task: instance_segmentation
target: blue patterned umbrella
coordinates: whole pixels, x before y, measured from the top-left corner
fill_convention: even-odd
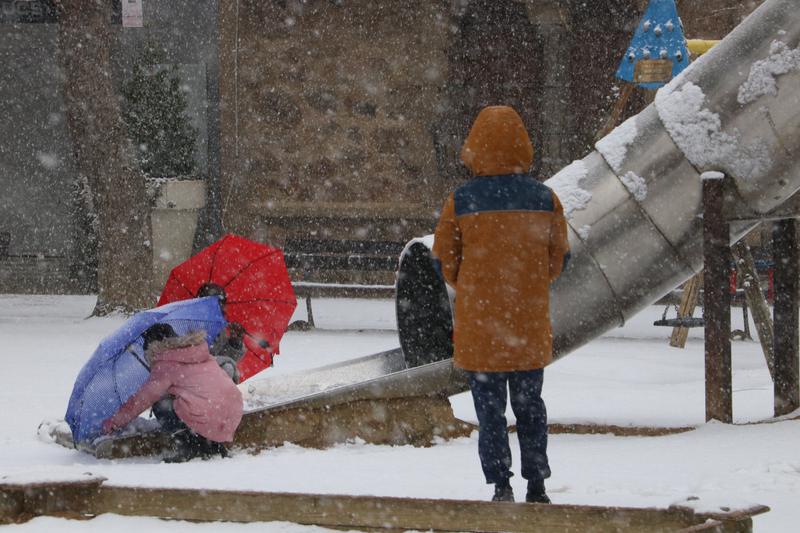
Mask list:
[[[201,329],[206,331],[209,345],[227,324],[222,314],[217,297],[212,296],[177,302],[135,314],[113,333],[101,341],[94,353],[81,370],[76,380],[68,406],[65,418],[71,429],[74,443],[90,441],[99,436],[103,421],[114,414],[125,401],[137,391],[149,376],[149,368],[143,352],[142,333],[155,323],[169,324],[179,336]]]

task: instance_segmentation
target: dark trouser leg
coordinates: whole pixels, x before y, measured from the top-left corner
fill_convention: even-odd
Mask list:
[[[165,396],[155,403],[152,407],[153,414],[160,424],[164,431],[172,433],[180,430],[187,429],[187,427],[183,421],[178,417],[173,408],[173,396]]]
[[[545,404],[541,397],[543,378],[543,369],[538,370],[513,372],[509,373],[510,402],[517,421],[517,430],[521,452],[521,474],[526,479],[536,481],[550,477],[550,469],[547,456],[547,416]]]
[[[197,456],[209,457],[215,455],[227,457],[228,453],[224,445],[210,440],[194,432],[178,417],[173,408],[173,397],[164,397],[152,406],[153,413],[161,425],[163,430],[172,434],[173,446],[177,455],[176,459],[187,460]]]
[[[171,434],[173,455],[166,460],[169,462],[181,462],[190,460],[198,455],[202,455],[205,449],[205,443],[206,439],[194,433],[176,414],[173,407],[173,397],[169,396],[165,396],[154,404],[152,407],[153,414],[159,422],[163,430]]]
[[[494,372],[482,373],[469,372],[469,381],[476,412],[479,422],[479,455],[482,467],[487,483],[503,483],[514,474],[510,473],[511,457],[505,413],[507,398],[507,374]]]

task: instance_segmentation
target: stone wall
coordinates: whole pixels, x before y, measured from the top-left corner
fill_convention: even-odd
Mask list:
[[[62,84],[63,78],[58,57],[58,19],[52,1],[0,0],[0,55],[4,60],[0,81],[0,186],[3,192],[0,202],[0,292],[96,292],[96,263],[84,205],[80,202],[77,171],[65,119]],[[187,89],[190,118],[199,132],[196,154],[199,172],[206,178],[212,192],[219,176],[216,113],[214,105],[218,99],[214,89],[217,76],[217,0],[147,0],[144,4],[144,28],[122,28],[118,21],[112,24],[112,75],[117,85],[129,77],[133,59],[146,42],[155,42],[163,48],[168,63],[179,66]],[[205,213],[207,220],[203,227],[220,232],[213,227],[213,213]],[[151,206],[142,206],[144,212]]]
[[[740,23],[765,0],[705,0],[701,2],[694,0],[677,0],[676,4],[684,26],[685,33],[688,39],[721,39]]]
[[[610,0],[598,3],[579,0],[414,0],[395,2],[308,0],[226,0],[220,3],[223,214],[227,229],[280,244],[284,234],[319,235],[320,229],[340,238],[368,238],[370,213],[381,212],[385,218],[404,221],[394,234],[400,240],[431,231],[445,194],[468,177],[457,156],[472,120],[484,105],[505,104],[514,106],[525,120],[536,148],[533,174],[544,180],[575,159],[592,150],[595,137],[609,116],[621,84],[613,75],[647,2],[643,0]],[[682,0],[678,5],[689,37],[717,38],[727,33],[761,1],[711,0],[701,3]],[[338,211],[352,215],[362,213],[366,222],[333,231],[312,225],[300,228],[281,223],[282,216]],[[640,111],[649,96],[638,90],[629,103],[624,116]]]
[[[452,9],[443,1],[375,2],[364,0],[348,2],[287,2],[244,0],[232,3],[222,8],[220,34],[224,49],[222,90],[223,176],[228,180],[225,217],[228,227],[250,235],[258,212],[290,210],[300,204],[312,215],[316,207],[334,205],[346,210],[364,205],[402,212],[417,211],[432,216],[446,192],[438,181],[430,128],[440,102],[439,91],[447,75],[447,51],[452,34]]]
[[[193,66],[206,73],[207,95],[202,95],[202,80],[197,83],[197,110],[208,106],[208,147],[200,140],[199,164],[209,177],[209,219],[222,211],[227,230],[265,240],[290,231],[306,236],[329,236],[402,240],[431,231],[445,194],[467,177],[457,155],[471,121],[483,105],[503,103],[515,106],[526,121],[536,148],[535,174],[543,180],[592,149],[594,137],[611,110],[620,84],[612,76],[646,2],[642,0],[414,0],[377,2],[365,0],[220,0],[148,0],[145,5],[145,27],[116,30],[114,75],[123,75],[137,44],[152,38],[165,46],[169,62]],[[2,256],[55,259],[79,267],[81,228],[71,201],[77,176],[63,120],[54,19],[8,18],[3,11],[0,47],[9,67],[0,76],[0,106],[8,120],[0,124],[0,181],[4,189],[0,234],[9,241]],[[762,0],[677,0],[688,38],[721,38],[740,22]],[[22,279],[19,266],[0,257],[0,290],[38,291],[47,286]],[[340,211],[363,221],[331,228],[329,223],[285,226],[283,215],[331,218]],[[221,131],[219,137],[215,120],[217,43],[213,25],[219,29]],[[645,103],[644,95],[636,94],[625,114],[636,113]],[[223,160],[221,187],[217,187],[217,138]],[[206,223],[206,242],[220,232],[218,222]]]
[[[0,22],[0,57],[5,58],[0,73],[0,181],[0,234],[6,234],[9,242],[5,254],[57,257],[70,255],[75,246],[75,236],[71,219],[76,170],[72,160],[72,148],[68,137],[63,110],[60,69],[57,56],[57,26],[51,23],[13,24]]]

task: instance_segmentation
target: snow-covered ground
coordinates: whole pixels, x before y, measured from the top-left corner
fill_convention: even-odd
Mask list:
[[[734,342],[734,415],[738,425],[704,424],[703,344],[700,330],[693,330],[684,351],[667,346],[670,329],[651,325],[664,309],[652,306],[623,327],[610,332],[552,365],[546,372],[544,393],[552,423],[581,422],[641,426],[699,426],[695,431],[662,437],[615,437],[611,435],[551,435],[549,448],[553,476],[548,482],[548,492],[555,503],[664,507],[695,495],[703,509],[754,503],[769,505],[772,511],[755,519],[756,532],[795,532],[800,514],[796,503],[800,492],[800,420],[761,424],[739,424],[771,418],[773,388],[757,341]],[[487,500],[492,488],[483,482],[478,461],[476,435],[424,448],[377,446],[354,442],[326,450],[311,450],[288,445],[258,454],[237,453],[230,459],[164,465],[153,459],[102,461],[37,438],[38,423],[63,417],[74,378],[100,339],[124,321],[122,317],[86,318],[94,305],[91,297],[0,296],[0,343],[4,365],[0,385],[0,479],[60,476],[89,472],[107,477],[111,484],[469,499]],[[271,374],[290,373],[398,346],[391,301],[357,300],[314,300],[316,331],[287,333]],[[108,515],[87,522],[41,517],[25,524],[0,527],[2,532],[77,531],[282,531],[291,533],[323,530],[290,524],[195,524]],[[474,422],[475,418],[468,393],[451,398],[457,416]],[[519,497],[524,494],[524,481],[518,476],[511,480]],[[518,451],[512,434],[512,447],[518,472]],[[733,312],[734,325],[741,324],[741,311]],[[298,318],[304,314],[304,305],[298,305]]]

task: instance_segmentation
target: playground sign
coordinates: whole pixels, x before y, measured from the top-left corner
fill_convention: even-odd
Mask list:
[[[678,16],[675,0],[650,0],[650,1],[616,73],[616,77],[647,89],[659,89],[689,65],[689,54],[687,50],[682,24]]]
[[[643,59],[636,62],[634,69],[634,74],[633,81],[638,84],[647,83],[660,83],[668,81],[672,78],[673,63],[669,60],[645,60]]]

